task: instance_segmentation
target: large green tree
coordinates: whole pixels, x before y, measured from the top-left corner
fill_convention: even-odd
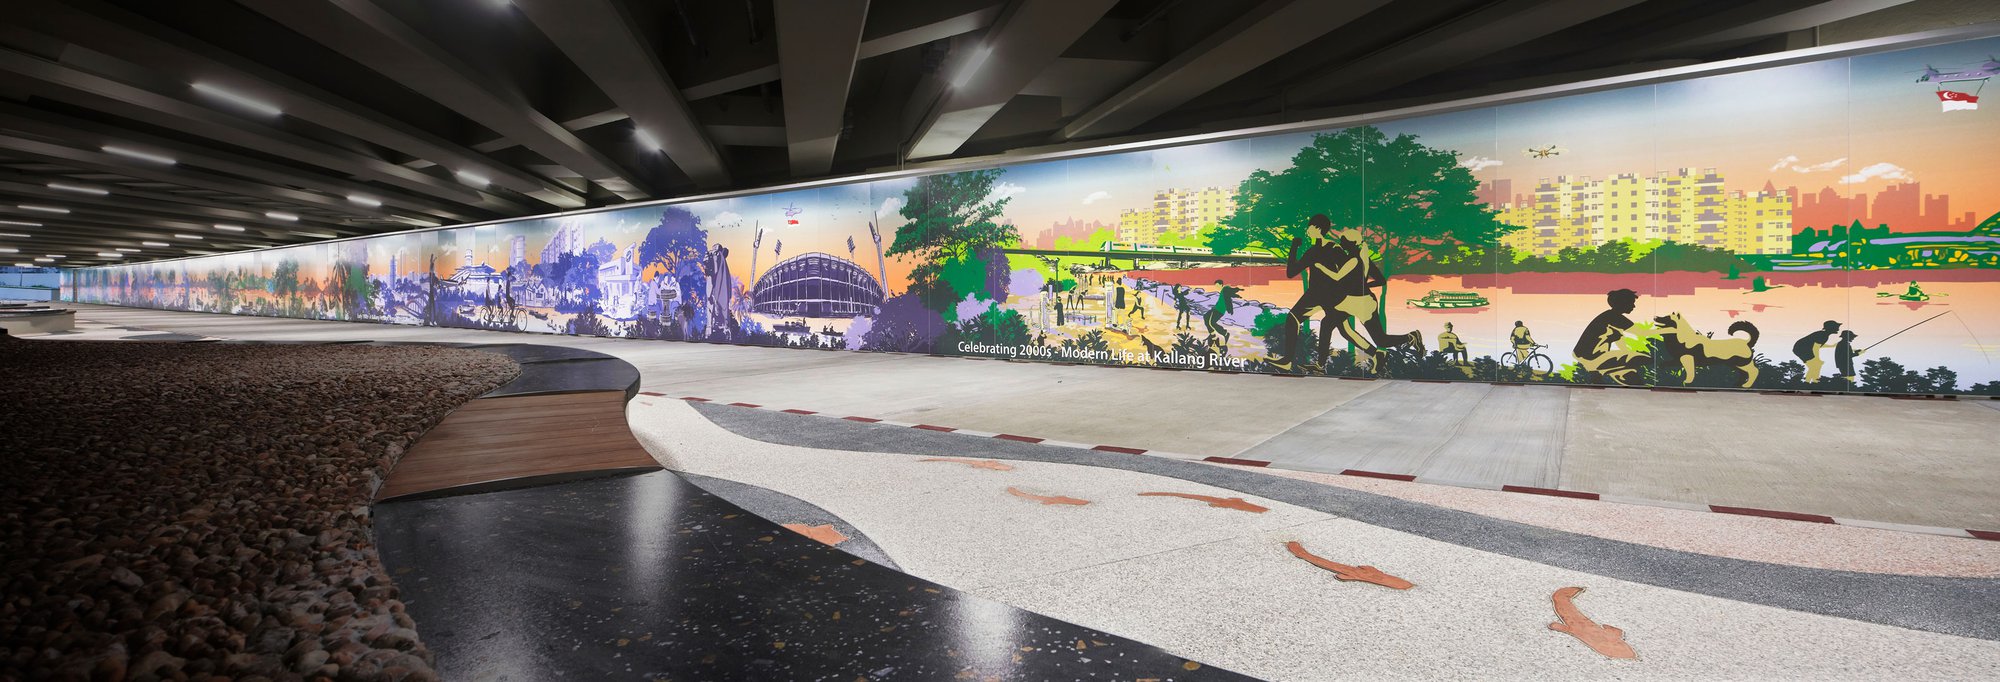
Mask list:
[[[916,294],[928,309],[941,312],[953,310],[963,296],[980,290],[977,285],[951,274],[973,271],[972,264],[982,260],[982,251],[1019,243],[1019,234],[1013,226],[994,222],[1002,214],[1010,198],[992,198],[996,182],[1004,172],[1003,168],[925,176],[904,193],[904,204],[898,211],[908,222],[897,230],[892,245],[884,252],[889,255],[914,254],[920,263],[912,270],[909,292]],[[983,286],[985,267],[982,263],[977,271]]]
[[[1320,134],[1293,156],[1291,166],[1280,171],[1256,170],[1238,186],[1234,214],[1205,232],[1215,254],[1245,249],[1285,255],[1294,238],[1303,238],[1310,215],[1325,213],[1336,227],[1360,226],[1372,250],[1381,258],[1383,273],[1394,274],[1409,264],[1470,251],[1490,250],[1505,233],[1519,228],[1498,222],[1494,213],[1477,196],[1479,181],[1459,161],[1457,152],[1425,146],[1415,135],[1404,134],[1391,138],[1377,128],[1367,126]]]

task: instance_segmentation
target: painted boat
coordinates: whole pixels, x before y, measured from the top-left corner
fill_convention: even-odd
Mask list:
[[[1489,300],[1484,297],[1472,292],[1454,291],[1438,291],[1434,290],[1417,299],[1406,299],[1409,306],[1429,309],[1456,309],[1484,307],[1490,304]]]

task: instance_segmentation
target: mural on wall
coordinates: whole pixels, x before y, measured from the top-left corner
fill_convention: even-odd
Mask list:
[[[167,262],[73,270],[74,300],[188,310],[502,330],[1264,372],[1457,380],[1917,393],[2000,393],[2000,306],[2000,197],[1987,166],[2000,156],[2000,113],[1977,107],[1999,39],[1942,45],[1329,130],[696,202],[404,234]]]

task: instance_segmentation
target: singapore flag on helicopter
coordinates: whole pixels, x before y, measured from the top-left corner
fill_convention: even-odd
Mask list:
[[[1978,106],[1978,96],[1972,94],[1947,90],[1938,90],[1937,95],[1941,103],[1942,111],[1947,112],[1961,110],[1976,110]]]

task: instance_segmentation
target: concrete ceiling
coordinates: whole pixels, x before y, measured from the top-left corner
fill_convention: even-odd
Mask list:
[[[73,266],[185,256],[767,185],[1032,149],[1071,148],[1484,92],[1503,82],[1543,84],[1813,46],[1826,26],[1846,40],[2000,19],[2000,3],[1955,0],[570,0],[16,0],[0,22],[0,245],[49,264]]]

